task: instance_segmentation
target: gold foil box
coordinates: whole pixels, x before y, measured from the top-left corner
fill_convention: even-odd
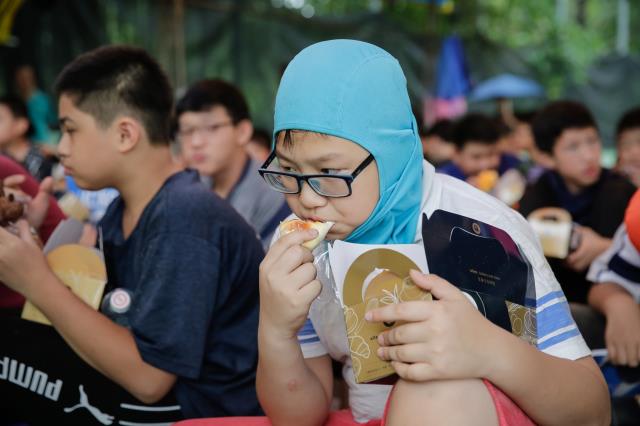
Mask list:
[[[426,271],[426,265],[422,246],[407,245],[390,247],[354,245],[336,242],[330,252],[335,276],[340,276],[341,281],[335,281],[340,289],[351,360],[356,383],[368,383],[382,379],[395,373],[390,363],[381,359],[377,355],[378,346],[377,338],[380,333],[396,326],[401,323],[372,323],[365,320],[364,316],[369,310],[389,304],[415,300],[431,300],[431,294],[416,286],[408,276],[411,269]]]
[[[106,268],[101,256],[97,250],[76,244],[65,244],[51,250],[46,256],[47,261],[55,275],[79,297],[89,305],[97,310],[99,306],[107,280]],[[28,300],[24,305],[21,318],[48,325],[52,324],[39,309]]]

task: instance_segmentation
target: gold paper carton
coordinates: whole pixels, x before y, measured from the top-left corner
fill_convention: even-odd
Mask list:
[[[57,277],[79,297],[92,307],[97,310],[101,301],[107,279],[105,265],[100,255],[95,249],[75,244],[65,244],[50,251],[46,256],[49,265]],[[52,325],[41,311],[28,300],[24,305],[21,318],[48,325]]]
[[[369,310],[389,304],[415,300],[431,300],[431,294],[416,286],[408,276],[411,269],[421,270],[414,262],[403,254],[390,249],[376,248],[361,254],[350,266],[345,277],[343,289],[343,307],[354,374],[357,383],[367,383],[381,379],[395,373],[390,363],[381,359],[377,355],[378,344],[377,339],[379,333],[399,325],[399,323],[371,323],[365,320],[364,316]]]

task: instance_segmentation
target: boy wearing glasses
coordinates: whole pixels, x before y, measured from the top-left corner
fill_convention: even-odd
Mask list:
[[[246,102],[241,92],[234,86],[222,80],[210,79],[195,83],[178,102],[176,108],[176,134],[184,160],[188,166],[197,170],[205,183],[209,185],[218,196],[227,200],[255,230],[266,249],[277,226],[290,212],[282,195],[269,190],[256,171],[260,165],[249,157],[246,148],[253,134],[253,127]]]
[[[568,211],[579,226],[580,244],[565,260],[548,259],[554,273],[561,285],[569,302],[586,303],[590,284],[586,279],[587,270],[595,258],[607,249],[617,228],[623,220],[625,209],[636,188],[623,177],[601,167],[601,143],[596,123],[589,110],[580,103],[569,101],[558,101],[548,105],[536,115],[532,123],[532,129],[537,147],[548,158],[554,169],[546,172],[526,190],[518,208],[525,217],[534,210],[543,207],[559,207]]]
[[[370,154],[349,174],[338,174],[339,170],[320,168],[321,174],[313,174],[301,175],[285,165],[281,164],[276,155],[286,161],[287,157],[284,153],[278,152],[274,149],[259,171],[260,174],[271,187],[277,191],[286,194],[297,194],[301,192],[303,182],[305,182],[320,196],[335,198],[342,198],[352,195],[352,190],[351,185],[354,180],[368,165],[374,161],[374,157]],[[283,140],[283,146],[293,146],[292,134],[292,130],[285,130]]]
[[[396,426],[455,425],[608,424],[608,401],[604,381],[569,313],[568,307],[530,228],[522,217],[497,200],[457,179],[435,173],[434,167],[422,159],[422,150],[406,87],[406,80],[397,60],[375,45],[352,40],[330,40],[309,46],[294,57],[283,74],[276,99],[274,123],[275,158],[261,170],[266,181],[284,196],[298,219],[334,223],[325,238],[361,244],[409,244],[422,242],[421,219],[439,210],[469,216],[507,231],[532,264],[537,331],[537,346],[531,346],[485,319],[457,288],[440,277],[411,272],[414,283],[433,294],[435,300],[393,303],[367,312],[365,319],[371,322],[404,322],[378,336],[379,350],[371,355],[389,361],[400,378],[392,391],[390,386],[356,383],[342,307],[335,294],[331,274],[317,273],[313,252],[302,244],[319,236],[315,231],[292,231],[273,243],[260,266],[260,317],[258,334],[259,360],[256,381],[259,400],[271,424]],[[349,388],[349,410],[330,413],[333,389],[332,359],[342,364],[343,377]]]

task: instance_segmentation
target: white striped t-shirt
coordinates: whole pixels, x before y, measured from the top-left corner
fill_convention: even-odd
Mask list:
[[[520,214],[492,196],[482,192],[462,181],[448,176],[436,173],[432,165],[425,161],[423,165],[423,189],[422,212],[429,217],[436,210],[443,210],[475,219],[501,229],[508,233],[530,262],[533,269],[535,282],[538,349],[548,354],[572,360],[591,355],[571,315],[568,303],[542,252],[539,241],[527,222]],[[349,402],[354,417],[359,423],[381,417],[391,386],[356,384],[353,375],[342,309],[334,294],[330,280],[331,274],[318,273],[323,285],[322,294],[313,302],[307,322],[298,335],[303,354],[307,359],[328,354],[334,359],[344,364],[343,376],[349,387]],[[422,242],[422,220],[417,225],[415,242]],[[321,271],[328,266],[321,261],[317,266]],[[313,254],[326,251],[320,246]]]
[[[593,262],[588,272],[587,279],[595,283],[614,283],[622,287],[630,293],[636,302],[640,303],[640,254],[630,240],[624,223],[616,230],[611,246]]]

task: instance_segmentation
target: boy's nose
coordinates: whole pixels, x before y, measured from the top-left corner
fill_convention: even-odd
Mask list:
[[[302,182],[301,185],[302,185],[301,190],[299,196],[299,200],[303,207],[309,209],[322,206],[327,203],[327,198],[316,193],[307,182]]]
[[[200,131],[194,131],[193,135],[191,137],[190,141],[190,145],[194,147],[199,147],[203,145],[204,141],[204,136],[200,133],[203,133]]]
[[[584,147],[586,148],[582,150],[582,158],[587,161],[597,159],[599,162],[600,156],[600,151],[599,147]]]
[[[69,154],[69,144],[68,137],[64,132],[59,140],[56,150],[59,157],[67,157]]]

